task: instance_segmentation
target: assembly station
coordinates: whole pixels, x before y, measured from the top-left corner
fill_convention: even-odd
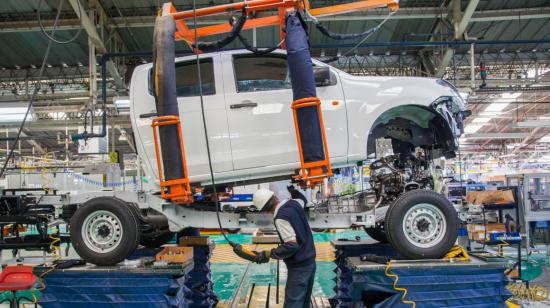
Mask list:
[[[251,308],[520,307],[550,307],[550,107],[550,0],[1,0],[0,5],[0,307],[114,307]]]

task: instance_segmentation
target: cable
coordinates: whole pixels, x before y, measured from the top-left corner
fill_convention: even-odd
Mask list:
[[[303,10],[307,16],[314,24],[319,31],[324,35],[332,39],[337,40],[345,40],[357,38],[367,36],[369,36],[372,32],[377,30],[377,27],[371,28],[363,32],[357,33],[347,33],[345,34],[332,32],[319,21],[319,19],[314,16],[306,9]]]
[[[26,122],[31,110],[33,105],[33,101],[35,100],[36,96],[40,89],[40,83],[37,83],[32,94],[28,104],[27,109],[18,130],[16,137],[0,171],[0,179],[4,176],[5,171],[19,141],[23,128]],[[40,80],[43,76],[46,65],[47,60],[52,46],[53,40],[48,40],[48,44],[46,49],[38,76],[37,80]],[[53,36],[56,30],[59,19],[61,13],[62,3],[63,0],[60,0],[59,2],[57,14],[54,23],[52,31],[50,35]]]
[[[203,51],[213,51],[221,49],[230,43],[238,36],[242,29],[247,19],[246,15],[246,11],[244,8],[241,16],[237,20],[237,21],[232,23],[232,29],[229,33],[229,35],[222,39],[217,41],[211,42],[201,42],[197,41],[198,37],[197,32],[196,7],[193,8],[194,16],[195,35],[194,42],[192,45],[193,48]]]
[[[226,241],[227,241],[233,248],[235,244],[229,240],[224,228],[223,228],[220,216],[219,209],[220,206],[216,188],[211,154],[207,129],[205,111],[204,104],[204,100],[202,86],[202,79],[199,54],[195,52],[196,56],[197,70],[197,74],[199,85],[199,93],[200,99],[201,113],[206,144],[207,156],[209,164],[209,170],[211,179],[215,205],[216,209],[216,213],[218,224],[220,228],[220,231]],[[193,9],[194,29],[195,43],[198,37],[197,28],[196,4],[196,0],[193,0]]]
[[[272,52],[281,47],[284,41],[284,39],[282,40],[276,45],[275,46],[263,49],[260,49],[251,45],[246,38],[239,33],[238,35],[237,35],[240,41],[247,50],[252,52],[257,55],[263,55],[268,54]]]
[[[405,300],[405,298],[407,294],[407,289],[405,288],[397,287],[399,276],[396,274],[389,273],[389,271],[391,267],[391,260],[389,260],[385,268],[384,272],[387,277],[389,277],[394,278],[393,287],[394,290],[401,292],[403,292],[402,297],[401,295],[401,300],[403,304],[410,304],[413,308],[417,307],[415,301],[409,301]]]
[[[41,5],[44,0],[40,0],[38,4],[37,13],[37,17],[39,26],[42,33],[51,41],[60,44],[68,44],[76,40],[80,35],[83,29],[83,25],[82,18],[77,14],[78,19],[79,17],[80,22],[80,26],[77,33],[70,39],[69,40],[63,41],[58,40],[53,37],[53,30],[51,35],[47,33],[47,32],[44,26],[43,27],[40,11]],[[54,28],[56,27],[59,15],[61,11],[63,0],[61,0],[58,6],[58,16],[56,17],[56,21],[54,24]],[[78,8],[79,15],[80,14],[82,14],[82,10],[81,5],[79,0],[77,0]]]
[[[372,31],[369,33],[360,41],[353,47],[340,56],[336,56],[322,61],[322,62],[327,63],[333,62],[337,60],[342,56],[346,56],[353,52],[357,49],[369,38],[381,28],[387,20],[389,20],[391,16],[396,12],[394,11],[388,14],[378,25],[371,29]]]
[[[36,305],[38,301],[35,292],[38,291],[42,291],[46,289],[46,286],[42,280],[43,277],[57,268],[56,262],[62,257],[60,252],[61,248],[61,239],[51,234],[47,236],[52,240],[50,244],[50,251],[53,251],[53,255],[55,259],[51,268],[44,272],[38,277],[37,281],[41,286],[37,289],[32,289],[31,291],[32,299],[32,303],[24,303],[22,307],[26,307],[26,305]]]

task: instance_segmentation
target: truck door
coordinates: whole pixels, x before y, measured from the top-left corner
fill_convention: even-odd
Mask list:
[[[209,168],[206,149],[205,136],[202,120],[196,58],[176,62],[176,88],[186,154],[188,169],[191,179],[201,179],[209,174]],[[201,56],[200,62],[203,98],[214,172],[233,171],[227,120],[223,90],[222,75],[213,73],[220,70],[219,55],[208,56]],[[157,170],[151,124],[151,118],[157,115],[154,99],[152,95],[152,69],[148,69],[149,91],[145,89],[145,82],[141,87],[136,85],[132,90],[133,97],[132,101],[134,116],[136,120],[136,136],[142,140],[138,146],[138,150],[141,149],[140,154],[145,160],[146,168],[157,177]]]
[[[230,135],[234,166],[235,170],[242,169],[281,165],[299,162],[295,130],[292,112],[290,106],[292,102],[292,93],[287,66],[286,55],[277,53],[259,56],[248,53],[244,54],[222,54],[223,67]],[[345,157],[347,152],[347,136],[345,106],[342,91],[340,85],[331,85],[324,89],[318,88],[318,95],[322,101],[329,150],[332,157],[341,156]],[[338,100],[338,104],[331,103]]]

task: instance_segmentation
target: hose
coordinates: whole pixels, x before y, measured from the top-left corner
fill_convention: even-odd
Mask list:
[[[352,39],[360,37],[370,36],[372,32],[376,31],[378,29],[376,28],[371,28],[366,31],[359,33],[343,34],[331,32],[330,30],[320,23],[315,23],[316,28],[324,35],[332,39],[337,40],[345,40]]]
[[[252,52],[257,55],[263,55],[268,54],[272,52],[281,47],[283,42],[284,42],[284,39],[282,40],[276,45],[275,46],[263,49],[260,49],[251,45],[246,38],[239,33],[238,37],[240,41],[247,50]]]
[[[332,39],[337,40],[345,40],[357,38],[362,37],[369,36],[381,26],[379,25],[376,27],[371,28],[363,32],[357,33],[353,33],[345,34],[332,32],[319,21],[315,16],[311,15],[307,9],[303,10],[307,16],[314,24],[319,31],[324,35]]]
[[[80,26],[76,34],[71,38],[69,40],[63,41],[58,40],[53,37],[53,31],[51,35],[47,33],[47,32],[42,22],[41,15],[40,11],[41,5],[44,0],[40,0],[38,4],[37,12],[37,16],[39,27],[41,31],[48,39],[49,40],[58,44],[68,44],[76,40],[80,35],[84,27],[83,26],[83,19],[78,16],[77,17],[79,18],[80,22]],[[80,0],[77,0],[79,14],[82,14],[82,10],[80,2]],[[61,10],[62,2],[64,1],[60,1],[60,3],[58,7],[58,12],[62,11]],[[54,28],[56,24],[57,23],[54,23]],[[57,17],[56,20],[57,22]]]
[[[195,30],[195,41],[192,45],[193,48],[202,51],[215,51],[221,49],[230,43],[236,38],[238,37],[246,21],[246,13],[244,9],[241,16],[234,22],[230,22],[233,27],[228,36],[220,40],[212,42],[201,42],[197,41],[197,28],[195,0],[193,0],[194,5],[193,9]]]
[[[356,50],[373,34],[377,32],[384,24],[395,12],[396,11],[393,11],[388,14],[378,25],[364,32],[364,36],[362,40],[358,42],[355,46],[348,50],[340,56],[337,56],[322,60],[322,62],[327,63],[333,62],[337,60],[342,56],[346,56],[352,53]],[[308,17],[309,18],[315,23],[317,19],[313,16],[306,10],[305,10]],[[339,35],[344,37],[346,35],[340,34]],[[321,30],[320,31],[324,34]],[[319,29],[319,27],[316,28]]]
[[[206,147],[209,166],[209,171],[211,179],[217,218],[218,223],[221,233],[230,246],[235,247],[236,244],[234,242],[230,241],[222,225],[219,210],[220,212],[220,205],[217,193],[214,174],[211,154],[207,129],[202,86],[202,78],[201,71],[199,54],[196,53],[197,74],[199,85],[199,93],[200,99],[201,113],[205,138]],[[193,0],[193,16],[194,24],[195,32],[194,30],[195,42],[198,38],[197,29],[196,2],[196,0]],[[239,27],[237,33],[241,30],[244,24],[244,20]],[[233,32],[234,31],[236,27],[234,25]]]
[[[45,275],[55,270],[56,268],[55,261],[56,261],[62,258],[60,251],[61,247],[60,245],[61,239],[51,234],[47,236],[52,240],[50,244],[50,251],[53,251],[53,256],[55,257],[54,264],[51,268],[45,271],[39,276],[37,278],[37,282],[39,283],[40,287],[36,289],[32,289],[31,294],[32,298],[32,302],[23,304],[23,307],[26,307],[26,305],[37,305],[38,299],[35,293],[37,291],[42,291],[46,289],[46,286],[42,280]]]
[[[402,297],[401,295],[401,300],[403,304],[410,304],[413,308],[417,307],[415,301],[411,301],[405,300],[405,298],[407,294],[407,289],[405,288],[397,287],[399,276],[396,274],[389,273],[389,271],[391,267],[391,261],[392,260],[388,261],[384,272],[387,277],[389,277],[394,278],[393,287],[393,289],[399,292],[403,292]]]

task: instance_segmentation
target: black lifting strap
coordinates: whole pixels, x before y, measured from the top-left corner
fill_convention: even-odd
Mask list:
[[[228,36],[220,40],[212,42],[196,42],[192,44],[193,48],[203,51],[213,51],[221,49],[233,41],[237,37],[238,37],[246,21],[246,13],[242,12],[244,13],[236,20],[237,21],[232,23],[233,27]]]

